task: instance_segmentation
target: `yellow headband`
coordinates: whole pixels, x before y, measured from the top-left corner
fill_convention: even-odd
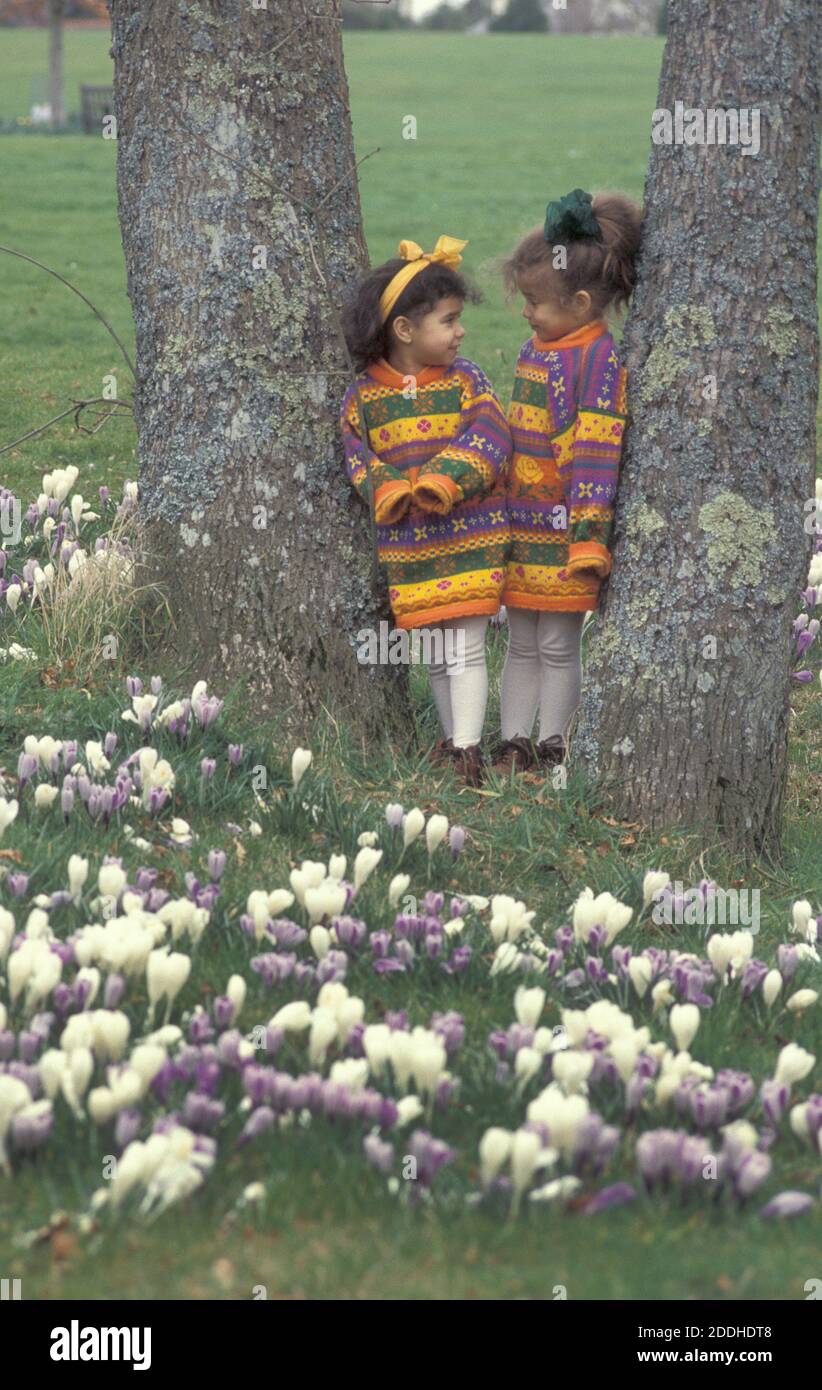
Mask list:
[[[453,270],[460,265],[462,258],[460,253],[469,242],[443,235],[439,237],[433,252],[425,254],[417,243],[409,240],[402,240],[399,245],[399,254],[406,263],[393,277],[380,298],[381,321],[385,323],[394,306],[405,288],[413,277],[432,263],[442,264]]]

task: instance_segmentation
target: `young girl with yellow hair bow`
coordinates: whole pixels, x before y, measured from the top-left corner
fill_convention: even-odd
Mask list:
[[[460,354],[465,330],[460,321],[466,298],[479,299],[458,271],[466,242],[442,235],[431,254],[409,239],[400,243],[399,256],[370,272],[360,283],[345,315],[346,339],[359,376],[346,393],[340,413],[348,476],[362,498],[374,509],[379,560],[386,567],[390,604],[397,629],[440,630],[442,650],[429,665],[432,689],[444,735],[431,754],[436,763],[453,760],[469,785],[479,785],[482,775],[480,744],[487,700],[485,635],[488,619],[499,611],[508,537],[505,486],[512,441],[503,410],[483,370]]]

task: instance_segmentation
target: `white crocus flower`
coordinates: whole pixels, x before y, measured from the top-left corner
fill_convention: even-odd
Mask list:
[[[72,854],[69,858],[67,867],[69,890],[75,902],[79,901],[84,886],[88,877],[89,867],[89,861],[78,854]]]
[[[762,982],[762,991],[764,1000],[767,1008],[771,1008],[782,989],[782,977],[780,971],[776,969],[772,969],[767,973]]]
[[[98,874],[98,888],[101,895],[115,899],[119,897],[127,882],[127,875],[119,865],[113,864],[108,864],[101,867]]]
[[[449,824],[447,819],[444,815],[435,814],[430,817],[426,827],[426,843],[429,856],[433,854],[445,838],[448,832]]]
[[[337,1038],[337,1022],[333,1013],[329,1010],[319,1007],[314,1009],[311,1018],[308,1048],[309,1061],[313,1066],[324,1065],[328,1049]]]
[[[643,879],[643,908],[647,908],[654,899],[656,894],[666,888],[670,882],[669,874],[663,873],[657,869],[650,869]]]
[[[815,1004],[819,997],[818,992],[808,988],[804,988],[793,993],[786,1001],[786,1007],[793,1012],[800,1012],[810,1007]]]
[[[511,1153],[513,1136],[510,1132],[500,1127],[490,1127],[483,1135],[479,1144],[480,1168],[480,1179],[483,1188],[487,1188],[495,1179]]]
[[[9,825],[14,821],[18,813],[19,808],[19,804],[17,800],[8,800],[4,797],[0,797],[0,839]]]
[[[628,973],[632,984],[639,998],[643,998],[650,985],[653,969],[651,961],[646,956],[634,956],[628,961]]]
[[[314,953],[318,960],[324,959],[331,947],[331,936],[329,930],[325,927],[321,925],[314,925],[309,932],[309,943]],[[320,890],[308,890],[311,892],[317,892]]]
[[[305,908],[305,895],[308,889],[316,888],[327,879],[325,864],[321,862],[305,860],[300,864],[299,868],[291,871],[289,877],[290,883],[297,900]]]
[[[13,914],[6,908],[0,906],[0,962],[4,959],[9,950],[16,931],[16,926]],[[0,1009],[5,1008],[1,1004]],[[5,1027],[5,1021],[2,1026]]]
[[[565,1175],[551,1181],[539,1188],[533,1190],[528,1194],[530,1201],[541,1202],[566,1201],[575,1195],[582,1186],[581,1180],[573,1175]]]
[[[698,1006],[692,1002],[674,1005],[671,1009],[669,1015],[669,1024],[679,1051],[687,1051],[700,1025],[701,1017]]]
[[[241,1013],[244,1005],[247,993],[247,985],[244,977],[238,974],[233,974],[229,979],[225,992],[227,997],[234,1007],[235,1015],[235,1019]]]
[[[396,907],[399,901],[407,890],[410,884],[410,876],[406,874],[397,874],[391,880],[388,891],[389,903],[391,907]]]
[[[652,1014],[656,1014],[659,1010],[670,1002],[673,996],[672,983],[669,979],[663,979],[655,984],[651,990],[651,996],[653,1003]]]
[[[566,1096],[560,1086],[553,1082],[529,1104],[527,1111],[528,1120],[546,1125],[550,1134],[551,1144],[560,1150],[567,1159],[572,1156],[579,1127],[589,1112],[588,1101],[581,1095]]]
[[[425,826],[425,818],[423,812],[415,806],[405,815],[403,827],[403,844],[406,848],[418,838]]]
[[[372,1075],[378,1077],[384,1070],[389,1060],[391,1032],[387,1024],[372,1024],[365,1028],[362,1038],[363,1047]]]
[[[329,1072],[329,1078],[332,1082],[343,1085],[353,1091],[358,1091],[363,1089],[368,1078],[368,1065],[365,1059],[357,1058],[344,1058],[333,1063]]]
[[[517,969],[521,954],[512,942],[505,941],[497,947],[489,973],[492,977],[501,973],[509,973]]]
[[[538,987],[529,989],[521,987],[516,990],[514,998],[514,1007],[517,1019],[521,1026],[535,1029],[541,1015],[545,1001],[545,990]]]
[[[287,890],[279,889],[271,891],[268,895],[268,913],[273,919],[285,911],[294,903],[295,897],[293,893]]]
[[[338,881],[343,879],[345,875],[347,864],[347,859],[345,855],[338,854],[330,856],[328,867],[328,877]]]
[[[555,1081],[561,1085],[566,1094],[572,1094],[583,1091],[594,1064],[595,1058],[593,1053],[567,1049],[556,1052],[552,1059],[552,1074]]]
[[[415,1120],[423,1113],[423,1106],[418,1096],[414,1095],[409,1095],[400,1099],[397,1103],[397,1117],[394,1128],[401,1128]]]
[[[6,1074],[0,1074],[0,1168],[10,1175],[11,1171],[5,1148],[5,1137],[9,1129],[14,1115],[32,1103],[32,1095],[24,1082],[13,1076]]]
[[[513,1193],[513,1211],[517,1210],[522,1194],[530,1185],[538,1165],[542,1146],[540,1138],[536,1133],[526,1130],[518,1130],[513,1136],[511,1144],[510,1161],[510,1168]]]
[[[305,907],[312,923],[316,923],[327,917],[332,917],[341,913],[346,905],[346,890],[337,880],[328,879],[316,887],[310,887],[305,890]]]
[[[526,1046],[519,1049],[516,1055],[514,1069],[515,1073],[522,1087],[526,1086],[529,1081],[539,1072],[543,1061],[543,1055],[536,1049]]]
[[[790,1043],[783,1047],[779,1054],[774,1074],[774,1078],[777,1082],[792,1085],[796,1082],[803,1080],[813,1069],[816,1059],[815,1055],[810,1053],[794,1043]]]
[[[808,939],[808,929],[813,913],[812,906],[808,900],[798,900],[792,904],[792,933],[801,937]],[[816,940],[815,918],[814,920],[813,939]]]
[[[506,895],[493,895],[491,901],[491,917],[489,928],[494,942],[498,945],[503,942],[514,943],[526,932],[530,929],[532,920],[536,914],[534,910],[527,911],[524,903]]]
[[[306,749],[298,748],[293,752],[291,763],[292,782],[295,789],[299,786],[300,782],[311,763],[313,758],[312,752]]]
[[[280,1028],[287,1032],[302,1031],[311,1026],[311,1009],[309,1003],[304,1000],[298,1000],[283,1006],[271,1019],[268,1026],[273,1029]]]
[[[358,890],[365,883],[380,861],[384,852],[367,846],[359,850],[354,862],[354,887]]]

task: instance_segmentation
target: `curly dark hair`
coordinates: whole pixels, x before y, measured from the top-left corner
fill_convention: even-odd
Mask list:
[[[391,344],[391,326],[397,317],[402,316],[418,321],[434,309],[441,300],[452,296],[475,303],[481,302],[483,296],[463,275],[441,264],[432,263],[413,277],[403,291],[384,324],[380,317],[380,298],[393,277],[407,263],[400,258],[394,258],[373,269],[360,281],[353,294],[344,306],[342,318],[345,337],[355,366],[358,372],[380,358],[387,358]]]
[[[601,192],[594,195],[591,208],[602,233],[602,242],[589,239],[569,241],[566,247],[566,268],[560,269],[553,265],[554,249],[546,240],[542,226],[534,228],[523,237],[510,255],[498,263],[508,294],[516,293],[518,276],[535,270],[545,284],[559,289],[560,297],[567,302],[579,289],[590,293],[595,311],[600,314],[612,305],[616,308],[627,305],[636,283],[636,260],[640,246],[643,211],[641,206],[620,193]]]

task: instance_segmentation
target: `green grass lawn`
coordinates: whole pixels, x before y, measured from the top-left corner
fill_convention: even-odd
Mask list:
[[[407,1009],[411,1024],[427,1026],[433,1011],[459,1011],[467,1037],[451,1067],[462,1089],[429,1127],[458,1154],[434,1182],[434,1201],[409,1207],[362,1158],[362,1128],[323,1120],[271,1132],[237,1150],[239,1084],[229,1081],[215,1167],[201,1190],[145,1228],[133,1214],[80,1223],[114,1143],[111,1127],[79,1122],[59,1100],[50,1145],[0,1178],[0,1273],[23,1279],[23,1297],[250,1298],[258,1285],[272,1298],[553,1298],[559,1284],[571,1299],[803,1299],[806,1280],[822,1277],[820,1207],[800,1222],[763,1223],[756,1211],[775,1192],[794,1187],[819,1197],[820,1159],[782,1123],[770,1177],[743,1212],[705,1192],[649,1198],[597,1215],[525,1203],[518,1219],[465,1202],[478,1185],[477,1141],[490,1124],[516,1130],[542,1083],[530,1082],[522,1097],[496,1078],[486,1035],[513,1022],[514,976],[488,976],[494,945],[480,919],[466,927],[476,951],[467,975],[448,977],[431,961],[408,975],[375,975],[367,954],[353,962],[345,982],[374,1023],[388,1010]],[[639,825],[617,824],[572,773],[562,792],[534,777],[474,793],[427,767],[413,748],[362,752],[333,724],[318,726],[310,743],[315,760],[304,784],[315,819],[287,798],[291,749],[273,727],[256,725],[241,690],[216,692],[228,701],[216,724],[181,747],[169,733],[152,738],[176,770],[173,814],[187,819],[197,836],[191,848],[170,848],[157,822],[135,807],[104,831],[75,809],[65,828],[58,807],[35,811],[29,788],[0,846],[0,866],[31,875],[23,908],[0,883],[0,902],[23,927],[31,898],[65,887],[68,855],[87,855],[95,881],[103,854],[122,855],[131,882],[140,865],[154,866],[173,896],[185,895],[187,872],[205,882],[208,849],[223,848],[229,857],[221,892],[171,1020],[220,994],[232,972],[249,982],[239,1026],[245,1034],[302,992],[291,981],[270,990],[247,965],[253,952],[237,926],[250,889],[286,887],[292,866],[342,851],[352,861],[361,832],[377,831],[385,858],[356,905],[371,929],[392,924],[385,891],[400,858],[383,821],[388,801],[443,814],[467,829],[467,848],[455,863],[442,847],[430,863],[420,842],[402,860],[413,894],[511,894],[536,911],[534,925],[549,944],[583,887],[610,892],[635,910],[619,943],[704,952],[704,935],[694,926],[667,933],[639,917],[644,872],[657,867],[689,886],[704,878],[761,891],[762,922],[754,953],[771,965],[799,897],[821,910],[822,715],[818,682],[794,693],[784,868],[743,873],[710,832],[652,837]],[[369,246],[375,261],[392,254],[401,236],[429,245],[441,231],[470,240],[466,264],[488,297],[466,312],[466,352],[486,367],[506,400],[517,349],[525,335],[517,308],[507,309],[487,263],[541,216],[546,199],[574,187],[612,186],[641,197],[661,51],[659,40],[351,35],[345,46],[358,155],[381,148],[362,168],[361,191]],[[99,139],[23,134],[0,137],[6,196],[0,209],[0,242],[52,265],[91,297],[132,351],[133,337],[116,213],[113,144]],[[0,443],[99,389],[111,371],[128,387],[117,350],[88,309],[64,287],[23,261],[1,256]],[[84,740],[119,734],[116,762],[146,741],[119,717],[127,705],[122,676],[162,674],[179,693],[175,674],[128,629],[111,671],[54,670],[42,629],[29,620],[18,635],[36,650],[37,662],[0,664],[0,764],[11,797],[18,756],[28,734]],[[798,1017],[733,998],[705,1016],[691,1050],[698,1061],[768,1077],[780,1047],[793,1040],[819,1057],[815,1074],[795,1087],[794,1100],[807,1098],[822,1061],[820,1005]],[[63,425],[1,457],[0,480],[30,502],[44,471],[76,462],[83,496],[137,475],[134,428],[122,420],[89,438]],[[632,1144],[640,1130],[683,1123],[671,1109],[653,1109],[625,1125],[620,1086],[592,1090],[590,1105],[625,1134],[603,1178],[585,1181],[585,1192],[622,1180],[638,1185]],[[44,70],[44,34],[0,31],[0,119],[26,113],[30,74]],[[78,81],[109,81],[108,39],[104,33],[66,34],[70,107]],[[437,736],[423,672],[413,672],[415,716],[421,739]],[[52,915],[59,938],[94,918],[85,894],[83,907],[61,906]],[[137,977],[121,1004],[139,1038],[146,1009],[145,981]],[[496,727],[504,634],[492,634],[490,731]],[[631,1013],[658,1040],[669,1038],[665,1017],[632,995]],[[306,1069],[304,1037],[287,1042],[275,1065],[294,1072]],[[251,1180],[266,1183],[263,1205],[241,1212],[236,1199]],[[61,1210],[69,1223],[27,1246],[18,1241]],[[207,754],[219,763],[214,783],[202,790],[199,760]],[[804,963],[793,986],[818,987],[820,966]],[[147,1099],[142,1139],[156,1116],[178,1103],[176,1091],[167,1107]],[[227,773],[226,743],[244,744],[243,766]],[[549,988],[543,1023],[558,1024],[560,1000]],[[251,789],[254,766],[268,770],[259,802]],[[402,139],[403,119],[417,118],[417,141]],[[148,850],[131,845],[125,825],[150,842]],[[408,1130],[393,1136],[399,1164]]]

